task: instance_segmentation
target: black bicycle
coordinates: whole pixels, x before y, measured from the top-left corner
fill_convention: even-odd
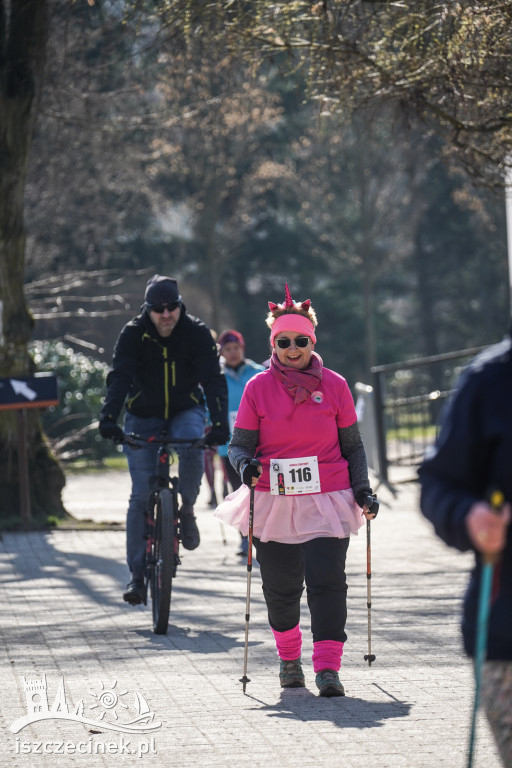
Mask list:
[[[149,586],[152,604],[153,629],[156,634],[167,634],[171,600],[172,583],[180,563],[179,549],[181,537],[178,496],[179,492],[179,478],[170,476],[170,467],[175,460],[177,447],[187,446],[200,450],[205,448],[204,440],[196,440],[171,438],[164,432],[158,437],[144,438],[133,433],[124,435],[123,442],[135,448],[141,448],[143,443],[158,444],[155,475],[150,478],[150,485],[145,513],[145,529],[146,543],[144,577],[144,604],[147,605],[147,595]]]

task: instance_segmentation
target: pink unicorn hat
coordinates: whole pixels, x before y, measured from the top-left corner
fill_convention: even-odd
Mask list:
[[[273,302],[268,302],[269,309],[272,314],[279,312],[285,312],[276,317],[271,326],[271,333],[270,340],[273,347],[274,345],[274,339],[276,335],[282,332],[295,332],[310,337],[313,343],[316,343],[315,328],[313,321],[310,317],[299,313],[300,311],[309,312],[311,303],[309,299],[303,302],[294,302],[287,283],[285,285],[285,301],[281,304],[277,304]]]
[[[301,309],[305,311],[309,310],[311,303],[310,298],[301,303],[297,303],[293,301],[287,282],[285,285],[285,301],[281,304],[277,304],[272,302],[268,302],[269,309],[272,313],[276,310],[281,310],[293,308],[297,309]]]

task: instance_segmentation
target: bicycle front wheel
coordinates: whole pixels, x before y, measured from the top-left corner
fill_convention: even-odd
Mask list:
[[[169,489],[162,489],[157,496],[155,528],[154,557],[154,564],[151,576],[151,586],[153,621],[153,627],[156,634],[167,634],[170,607],[174,562],[174,512],[172,495]]]

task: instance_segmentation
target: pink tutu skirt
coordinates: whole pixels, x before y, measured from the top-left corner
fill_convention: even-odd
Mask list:
[[[253,535],[265,542],[274,541],[293,544],[300,543],[319,537],[347,538],[352,534],[356,534],[365,521],[362,511],[356,503],[351,489],[329,492],[291,496],[278,496],[255,489]],[[244,536],[248,535],[250,489],[243,484],[239,489],[227,496],[214,512],[214,516],[222,522],[235,528]]]

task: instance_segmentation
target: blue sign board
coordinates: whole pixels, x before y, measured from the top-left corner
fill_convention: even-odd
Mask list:
[[[27,408],[42,408],[58,404],[57,378],[51,373],[37,373],[30,377],[20,376],[14,376],[7,378],[0,378],[0,410]]]

